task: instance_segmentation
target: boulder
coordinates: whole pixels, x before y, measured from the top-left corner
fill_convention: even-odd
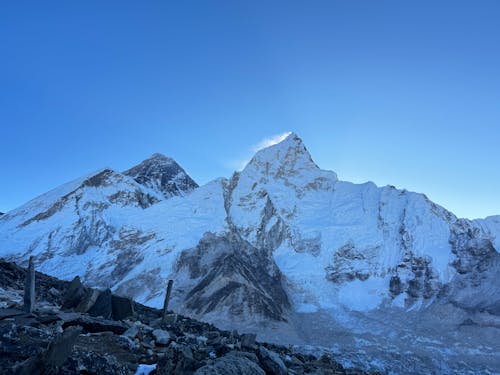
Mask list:
[[[111,300],[112,304],[112,315],[115,320],[122,320],[134,316],[134,306],[132,301],[128,298],[113,295]]]
[[[75,343],[81,331],[81,327],[69,327],[61,334],[54,339],[48,346],[47,350],[25,361],[20,367],[18,371],[19,375],[32,375],[58,373],[58,369],[65,363],[72,351]]]
[[[106,319],[110,319],[112,316],[112,295],[111,290],[107,289],[104,291],[100,292],[95,302],[92,307],[88,310],[88,314],[95,317],[100,316]]]
[[[252,349],[256,347],[255,342],[256,338],[256,334],[251,333],[249,334],[245,334],[241,335],[241,347],[244,348],[250,348]]]
[[[277,353],[267,349],[263,346],[259,346],[257,353],[261,366],[265,370],[267,375],[287,375],[287,368]]]
[[[84,313],[89,311],[92,308],[100,294],[100,291],[96,289],[89,289],[81,300],[80,303],[76,306],[75,311]]]
[[[72,326],[81,326],[85,333],[114,332],[114,334],[121,335],[127,331],[127,326],[121,322],[92,317],[87,315],[81,315],[76,313],[74,314],[67,314],[68,316],[61,314],[57,314],[64,322],[62,326],[64,328]]]
[[[255,362],[244,355],[239,355],[236,353],[232,352],[220,358],[216,359],[212,362],[198,369],[193,375],[231,375],[235,374],[244,375],[266,375],[265,371]]]
[[[171,345],[161,358],[159,358],[157,366],[157,375],[180,375],[191,374],[206,363],[195,361],[191,348],[185,345],[177,345],[173,346]]]
[[[86,288],[82,284],[78,275],[71,282],[63,298],[63,301],[61,309],[69,309],[77,307],[80,303],[85,297],[87,293]]]
[[[156,330],[153,330],[152,334],[155,340],[155,343],[160,346],[166,346],[170,343],[171,338],[168,332],[164,330],[158,329],[154,329]]]

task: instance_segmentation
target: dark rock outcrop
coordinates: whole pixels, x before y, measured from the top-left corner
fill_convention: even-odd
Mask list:
[[[156,153],[136,166],[122,173],[131,177],[137,182],[142,185],[152,189],[162,194],[165,198],[169,198],[180,195],[182,196],[198,187],[198,185],[175,160],[158,153]]]

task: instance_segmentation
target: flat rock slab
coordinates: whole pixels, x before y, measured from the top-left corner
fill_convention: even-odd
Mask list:
[[[81,326],[85,333],[113,332],[115,334],[122,335],[128,328],[126,325],[120,322],[83,315],[77,314],[79,315],[71,319],[64,319],[63,328],[74,326]]]
[[[12,308],[7,308],[3,309],[0,309],[0,320],[7,318],[8,318],[21,315],[26,314],[26,311],[20,309]]]

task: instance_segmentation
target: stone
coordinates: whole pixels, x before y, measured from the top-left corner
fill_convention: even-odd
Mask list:
[[[107,289],[101,292],[100,293],[92,307],[88,310],[88,314],[95,317],[100,316],[106,319],[110,319],[112,316],[112,295],[111,290]]]
[[[257,353],[261,366],[265,370],[268,375],[287,375],[287,368],[277,353],[267,349],[263,346],[259,346]]]
[[[112,304],[112,315],[115,320],[122,320],[134,316],[134,306],[133,301],[128,298],[113,295],[111,300]]]
[[[32,255],[29,259],[29,265],[27,270],[25,283],[24,294],[24,310],[30,313],[34,311],[36,298],[35,291],[35,276],[34,259]]]
[[[163,317],[163,323],[167,325],[172,325],[176,323],[178,318],[178,315],[173,313],[168,313],[170,314],[165,314]]]
[[[85,295],[78,305],[76,306],[75,311],[84,313],[89,311],[93,306],[97,300],[98,297],[100,293],[100,291],[96,289],[89,289],[91,290],[87,291]]]
[[[215,360],[211,363],[199,368],[193,375],[231,375],[235,374],[244,375],[266,375],[265,371],[256,363],[247,357],[242,355],[234,355],[231,353]]]
[[[63,310],[77,307],[80,303],[85,297],[87,293],[85,288],[82,284],[78,275],[71,282],[64,296],[63,301],[62,308]]]
[[[154,338],[155,338],[155,343],[160,346],[166,346],[170,343],[171,338],[168,332],[164,330],[159,329],[155,329],[152,333]]]
[[[56,337],[49,345],[46,351],[42,352],[36,356],[29,359],[20,366],[18,373],[21,375],[36,375],[58,373],[58,368],[64,364],[73,350],[73,347],[81,331],[81,327],[70,327],[61,334]]]
[[[139,332],[139,326],[136,324],[133,325],[123,333],[123,336],[125,336],[133,340],[138,336]]]
[[[57,314],[64,322],[62,326],[65,328],[72,326],[82,326],[84,333],[90,333],[111,332],[115,334],[120,335],[127,331],[127,326],[121,322],[92,317],[92,316],[85,315],[75,314],[77,316],[70,316],[64,317],[63,314]]]
[[[3,308],[5,309],[0,309],[0,320],[7,318],[11,318],[12,317],[26,314],[26,311],[14,308]]]
[[[242,334],[241,337],[241,347],[244,348],[252,348],[252,349],[256,347],[255,341],[256,339],[256,334],[250,333],[248,334]]]
[[[168,351],[158,360],[157,369],[157,375],[178,375],[191,374],[206,363],[199,362],[194,359],[192,351],[187,345],[175,345],[174,347],[170,346]]]

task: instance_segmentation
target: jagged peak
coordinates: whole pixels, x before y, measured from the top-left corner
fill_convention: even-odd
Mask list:
[[[199,186],[175,160],[160,153],[154,153],[147,159],[135,166],[123,172],[123,174],[133,178],[137,182],[142,185],[157,191],[161,193],[166,198],[179,195],[183,195],[195,189]]]
[[[177,164],[177,162],[173,159],[161,153],[157,152],[155,153],[154,153],[147,159],[143,161],[143,163],[151,160]]]
[[[248,170],[256,168],[264,170],[266,174],[273,174],[278,173],[293,174],[301,170],[318,170],[319,168],[313,160],[302,140],[296,133],[290,132],[284,139],[277,143],[273,144],[258,151],[244,169]]]

